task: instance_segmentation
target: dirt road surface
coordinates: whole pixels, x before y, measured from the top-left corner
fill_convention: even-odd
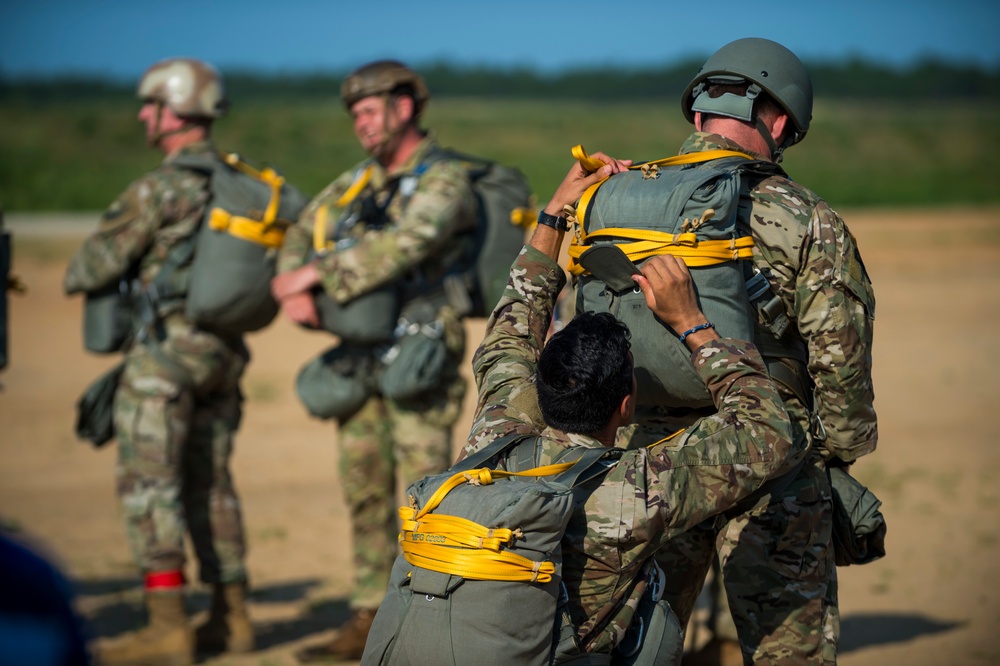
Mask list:
[[[855,465],[855,472],[883,501],[888,525],[887,558],[871,565],[839,569],[842,623],[841,662],[845,666],[1000,664],[1000,645],[994,638],[1000,615],[1000,334],[1000,208],[927,211],[844,211],[872,276],[878,300],[874,357],[880,440],[877,452]],[[80,341],[81,301],[62,296],[61,281],[66,261],[97,216],[7,215],[15,243],[14,269],[30,290],[11,297],[10,365],[0,376],[0,521],[37,545],[72,577],[78,591],[78,604],[94,636],[116,635],[142,621],[142,586],[131,562],[113,486],[114,444],[97,451],[73,438],[74,403],[85,386],[115,359],[85,354]],[[350,571],[350,537],[337,476],[336,438],[333,426],[309,418],[294,394],[293,381],[299,367],[330,344],[330,340],[280,321],[249,339],[254,359],[243,381],[247,402],[233,466],[244,506],[253,589],[251,609],[260,649],[248,656],[202,658],[202,663],[269,666],[295,663],[292,653],[302,645],[331,637],[333,629],[346,619]],[[206,589],[192,585],[190,606],[199,616],[208,608]],[[483,321],[468,324],[472,344],[481,338]],[[472,400],[468,400],[458,433],[468,432]],[[198,579],[192,563],[187,576]]]

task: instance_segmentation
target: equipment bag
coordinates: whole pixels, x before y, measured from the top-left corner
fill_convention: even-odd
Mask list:
[[[410,506],[400,507],[402,554],[395,560],[387,593],[375,617],[361,664],[477,664],[482,666],[516,664],[550,664],[559,630],[557,608],[561,593],[561,540],[575,505],[589,492],[581,487],[604,474],[616,463],[615,449],[580,447],[569,451],[565,462],[514,473],[488,468],[521,443],[534,449],[536,438],[514,435],[500,439],[441,474],[429,476],[408,487]]]
[[[753,341],[755,316],[747,292],[743,260],[751,258],[753,241],[738,225],[739,199],[748,192],[741,175],[749,171],[770,171],[774,166],[734,151],[713,151],[680,156],[636,165],[587,189],[577,207],[578,232],[569,249],[569,270],[577,279],[577,311],[610,312],[630,327],[639,403],[672,407],[711,407],[711,397],[689,361],[690,352],[674,332],[657,319],[645,303],[643,295],[629,277],[650,256],[669,253],[683,259],[691,272],[701,309],[721,336]],[[587,264],[583,256],[588,249],[616,244],[634,265],[623,268],[594,252],[594,260]],[[573,155],[587,155],[579,145]]]
[[[834,500],[833,539],[836,566],[860,565],[877,560],[885,555],[886,522],[880,510],[881,502],[870,490],[842,468],[827,466]]]
[[[344,343],[330,348],[303,366],[296,378],[296,391],[300,400],[312,416],[321,419],[343,419],[355,413],[375,391],[377,363],[371,349]]]
[[[131,271],[130,274],[101,289],[86,293],[84,300],[83,335],[84,346],[89,351],[101,354],[115,353],[125,348],[133,336],[134,282]]]
[[[90,441],[95,447],[101,447],[114,437],[113,409],[114,399],[124,368],[124,361],[103,374],[88,387],[77,402],[77,417],[75,429],[78,438]]]
[[[270,283],[275,274],[277,251],[283,243],[285,232],[309,200],[269,167],[258,171],[240,160],[236,153],[211,158],[200,156],[181,156],[174,164],[207,173],[211,179],[211,200],[193,246],[193,258],[186,296],[185,314],[192,321],[210,330],[231,334],[240,334],[258,330],[268,325],[278,312],[279,306],[271,295]]]

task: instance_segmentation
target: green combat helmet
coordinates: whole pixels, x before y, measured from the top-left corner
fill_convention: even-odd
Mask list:
[[[178,116],[185,117],[217,118],[223,115],[228,105],[221,77],[214,67],[200,60],[188,58],[169,58],[156,63],[147,69],[140,80],[137,90],[137,97],[144,101],[153,101],[169,108]]]
[[[366,97],[389,94],[402,86],[409,86],[412,90],[416,108],[416,116],[420,113],[431,96],[421,76],[401,62],[393,60],[381,60],[364,65],[348,75],[344,80],[341,87],[341,96],[348,110],[357,102]]]
[[[761,90],[767,92],[789,116],[795,129],[780,147],[772,147],[777,162],[782,150],[801,141],[807,133],[812,115],[813,95],[811,79],[804,65],[795,54],[785,47],[773,41],[761,38],[744,38],[732,42],[719,49],[708,59],[684,91],[681,101],[683,113],[689,122],[693,122],[695,111],[726,116],[757,123],[759,132],[769,141],[770,135],[763,130],[753,111],[754,101]],[[711,98],[706,92],[708,83],[743,83],[751,83],[745,97],[727,93],[717,98]]]

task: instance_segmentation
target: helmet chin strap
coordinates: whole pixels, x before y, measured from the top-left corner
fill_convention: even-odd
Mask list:
[[[775,142],[770,131],[764,122],[755,113],[754,121],[756,129],[769,148],[772,160],[776,163],[780,163],[783,157],[783,152],[787,145],[787,140],[780,146]]]
[[[154,129],[153,135],[148,138],[147,142],[151,147],[155,147],[159,145],[162,139],[178,134],[189,131],[192,127],[187,124],[173,130],[165,131],[161,130],[162,117],[162,113],[165,106],[163,102],[156,100],[156,111]]]

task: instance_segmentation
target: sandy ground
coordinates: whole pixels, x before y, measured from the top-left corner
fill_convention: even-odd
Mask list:
[[[881,435],[878,451],[856,465],[856,473],[880,496],[888,523],[887,558],[871,565],[840,569],[842,621],[841,663],[848,666],[1000,664],[1000,647],[991,636],[1000,622],[1000,486],[995,478],[1000,461],[1000,355],[1000,209],[926,211],[847,211],[845,216],[858,239],[878,296],[874,373]],[[85,354],[80,343],[81,301],[64,298],[60,286],[66,259],[97,216],[8,216],[7,225],[15,231],[15,271],[30,289],[26,295],[11,297],[10,366],[0,374],[0,520],[32,540],[70,574],[78,589],[78,604],[94,636],[114,635],[141,621],[141,585],[131,561],[113,488],[114,444],[97,451],[73,438],[74,403],[84,387],[115,359]],[[253,586],[252,611],[260,646],[251,656],[203,659],[205,664],[291,665],[296,648],[327,637],[345,618],[350,576],[350,538],[336,471],[337,451],[333,426],[309,418],[294,396],[293,381],[297,368],[328,345],[330,340],[280,321],[248,340],[255,356],[243,383],[248,399],[233,466],[245,510]],[[190,605],[199,614],[207,608],[206,590],[193,585]],[[483,321],[470,322],[470,342],[480,340]],[[471,400],[456,432],[468,431]]]

